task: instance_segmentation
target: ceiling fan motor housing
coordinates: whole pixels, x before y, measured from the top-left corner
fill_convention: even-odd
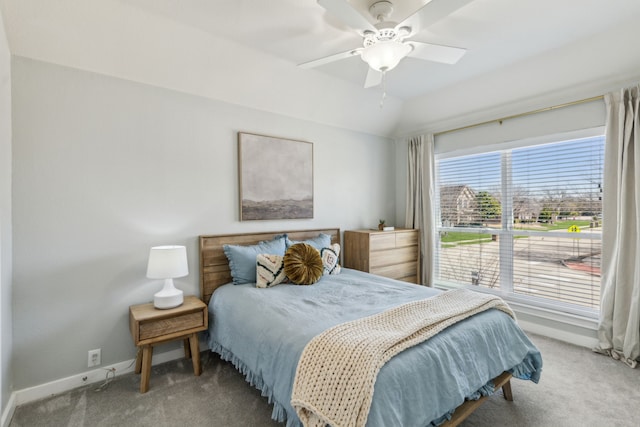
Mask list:
[[[397,31],[393,28],[385,28],[379,30],[375,32],[370,32],[365,35],[363,43],[364,47],[371,46],[379,42],[396,41],[400,41],[399,35]]]
[[[379,1],[372,4],[369,9],[370,14],[378,21],[386,21],[393,11],[393,4],[388,1]]]

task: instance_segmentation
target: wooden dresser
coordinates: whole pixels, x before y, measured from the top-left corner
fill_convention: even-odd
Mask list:
[[[344,266],[366,272],[404,281],[415,283],[419,283],[419,229],[397,229],[393,231],[361,230],[348,230],[344,232]]]

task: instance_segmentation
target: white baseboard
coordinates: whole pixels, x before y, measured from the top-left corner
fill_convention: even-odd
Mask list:
[[[11,420],[12,419],[17,405],[15,403],[15,393],[12,393],[2,414],[1,422],[0,426],[4,427],[8,427]]]
[[[21,405],[68,391],[83,386],[107,380],[106,379],[108,372],[113,370],[117,376],[133,372],[135,368],[135,359],[132,359],[111,365],[88,371],[35,386],[12,392],[7,404],[2,413],[1,423],[0,427],[8,427],[16,408]],[[152,364],[155,365],[182,358],[184,357],[184,349],[179,348],[173,350],[153,355]]]
[[[595,333],[587,335],[583,335],[568,331],[546,326],[531,322],[520,320],[518,320],[518,323],[525,332],[529,332],[575,345],[591,349],[595,347],[598,343]]]

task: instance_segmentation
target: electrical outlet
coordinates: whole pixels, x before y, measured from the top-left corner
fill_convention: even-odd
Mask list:
[[[92,350],[89,350],[88,355],[88,367],[90,367],[97,366],[101,364],[101,349],[96,349]]]

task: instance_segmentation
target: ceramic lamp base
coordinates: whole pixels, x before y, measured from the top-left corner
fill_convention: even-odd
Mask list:
[[[180,306],[183,302],[183,292],[173,286],[173,282],[172,279],[168,279],[165,281],[165,285],[163,289],[154,295],[154,307],[160,309],[167,309],[176,307]]]

